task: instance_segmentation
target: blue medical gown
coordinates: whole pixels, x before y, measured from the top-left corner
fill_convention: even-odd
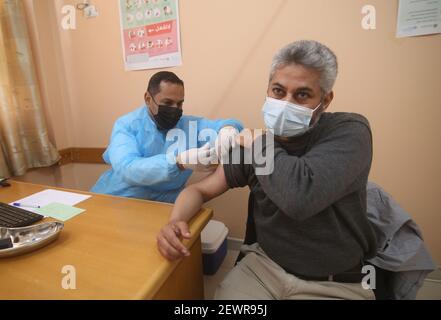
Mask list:
[[[91,190],[92,192],[132,198],[152,200],[161,202],[174,203],[179,194],[192,174],[191,170],[181,171],[174,160],[177,154],[186,150],[196,147],[200,148],[208,142],[213,146],[216,137],[209,134],[211,132],[217,133],[222,128],[228,125],[236,127],[239,131],[243,130],[242,124],[235,120],[221,120],[213,121],[191,116],[183,116],[175,128],[168,132],[159,131],[149,114],[147,106],[144,106],[122,117],[116,121],[112,134],[110,144],[103,156],[106,163],[113,167],[104,173]]]

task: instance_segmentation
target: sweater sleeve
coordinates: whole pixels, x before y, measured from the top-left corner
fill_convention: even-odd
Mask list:
[[[251,164],[246,164],[244,160],[244,156],[245,150],[241,147],[237,147],[230,151],[228,162],[225,164],[223,164],[225,176],[227,183],[230,188],[239,188],[247,186],[248,184],[252,168]]]

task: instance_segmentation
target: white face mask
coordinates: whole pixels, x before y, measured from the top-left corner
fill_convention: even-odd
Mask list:
[[[293,137],[301,135],[310,129],[311,122],[314,112],[318,110],[322,105],[322,103],[316,108],[314,110],[288,102],[289,101],[279,100],[268,97],[267,98],[263,108],[263,114],[266,127],[274,131],[274,135],[282,137]]]

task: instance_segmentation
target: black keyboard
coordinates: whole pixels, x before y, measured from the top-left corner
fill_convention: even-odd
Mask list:
[[[42,220],[44,217],[41,215],[16,207],[0,202],[0,227],[12,228],[23,227],[31,225],[38,221]]]

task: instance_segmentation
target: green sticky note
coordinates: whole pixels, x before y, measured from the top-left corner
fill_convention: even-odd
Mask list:
[[[67,221],[80,214],[84,212],[86,210],[78,208],[58,203],[52,203],[50,204],[45,206],[39,209],[35,210],[35,212],[41,215],[51,217],[55,219],[59,220],[63,222]]]

